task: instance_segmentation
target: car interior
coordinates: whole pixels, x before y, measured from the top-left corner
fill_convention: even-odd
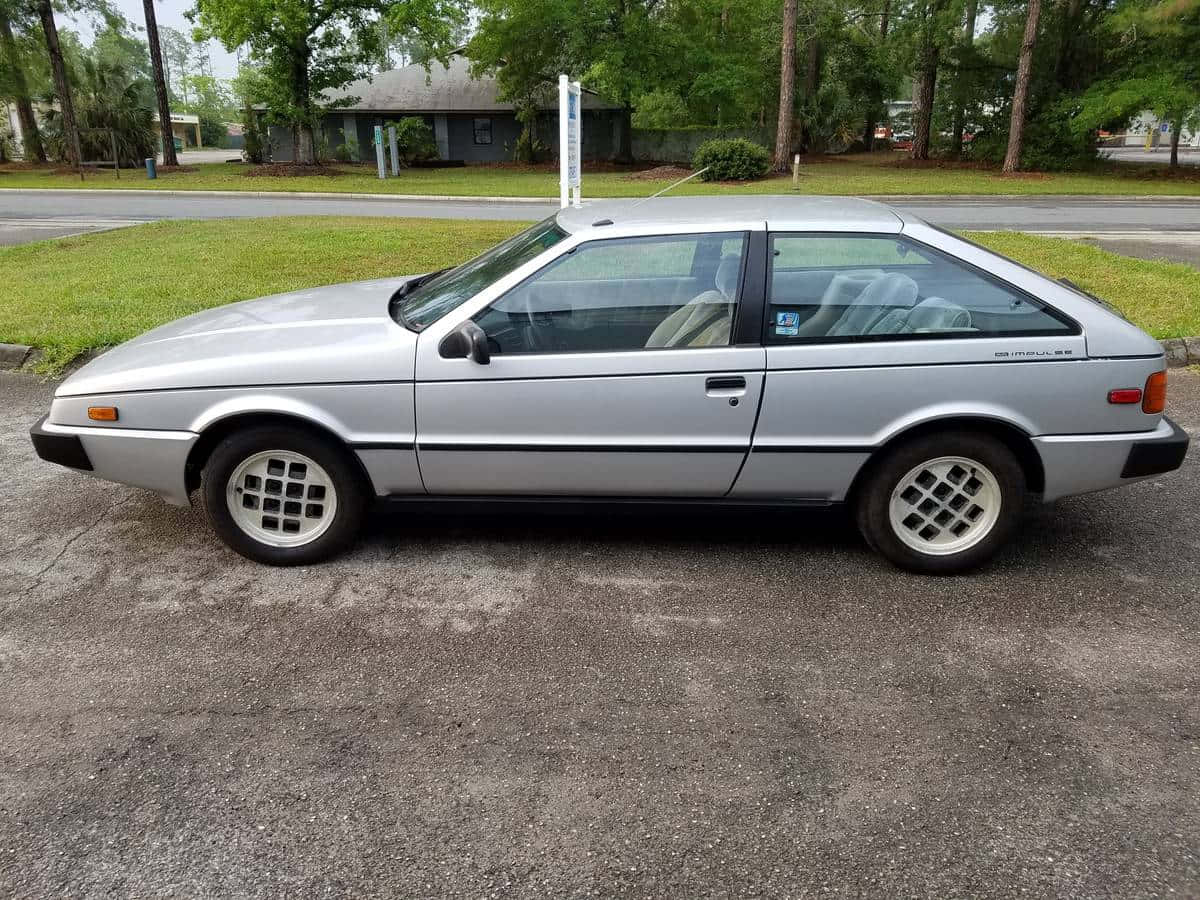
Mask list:
[[[600,254],[568,254],[504,296],[475,318],[486,334],[492,353],[539,353],[720,346],[729,344],[742,265],[741,237],[704,235],[675,237],[656,245],[644,239],[606,242]],[[781,238],[770,267],[765,340],[767,344],[929,334],[1049,334],[1070,332],[1071,326],[1045,311],[1037,301],[942,255],[915,249],[902,241],[866,236],[849,236],[833,239]],[[878,264],[828,264],[827,258],[879,260]],[[800,252],[787,249],[787,240],[804,245]]]

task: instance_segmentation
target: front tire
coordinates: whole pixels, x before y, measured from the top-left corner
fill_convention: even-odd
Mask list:
[[[955,574],[978,567],[992,557],[1011,535],[1023,512],[1026,490],[1024,473],[1016,457],[1002,442],[988,436],[965,431],[922,436],[893,449],[869,472],[859,494],[856,511],[857,524],[867,543],[897,566],[921,574]]]
[[[333,440],[297,427],[274,425],[249,428],[226,437],[213,449],[201,476],[201,494],[205,511],[215,533],[235,552],[260,563],[283,566],[313,564],[345,550],[356,538],[367,513],[369,497],[363,478],[344,447]]]

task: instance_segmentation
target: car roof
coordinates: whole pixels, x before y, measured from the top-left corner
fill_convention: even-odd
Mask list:
[[[585,201],[580,208],[566,207],[556,215],[559,226],[571,233],[605,229],[615,225],[618,230],[644,231],[648,228],[689,226],[694,225],[701,230],[712,230],[713,225],[726,221],[739,227],[748,222],[763,222],[770,230],[850,231],[898,233],[905,223],[897,212],[884,204],[859,198],[844,197],[770,195],[739,195],[731,196],[661,197],[621,200],[601,200]]]

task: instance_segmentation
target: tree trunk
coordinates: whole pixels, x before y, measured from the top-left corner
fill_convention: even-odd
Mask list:
[[[962,68],[961,51],[955,89],[955,102],[951,141],[951,152],[955,158],[962,158],[963,138],[965,127],[965,105],[968,92],[964,83],[965,78]],[[968,0],[966,10],[966,20],[964,26],[960,50],[972,48],[978,9],[978,0]]]
[[[627,101],[622,103],[620,114],[620,136],[615,161],[626,164],[632,164],[634,160],[632,148],[632,105]]]
[[[1182,129],[1183,121],[1183,116],[1178,116],[1173,119],[1171,124],[1172,130],[1170,141],[1170,154],[1169,167],[1173,169],[1177,168],[1179,164],[1179,153],[1180,133]]]
[[[795,60],[797,9],[797,0],[784,0],[783,21],[781,48],[780,89],[776,142],[773,164],[776,171],[787,172],[792,145],[792,133],[794,116]]]
[[[1029,0],[1027,19],[1020,54],[1015,88],[1013,98],[1008,144],[1002,170],[1006,175],[1019,171],[1023,135],[1031,76],[1033,54],[1036,42],[1041,0]]]
[[[28,87],[24,71],[20,66],[11,25],[7,17],[0,13],[0,47],[10,60],[12,85],[22,137],[22,149],[26,161],[46,162],[46,154],[42,144],[35,114],[30,99]]]
[[[819,39],[815,36],[806,41],[806,62],[802,96],[807,101],[812,102],[815,109],[815,101],[820,85],[820,76],[823,53]],[[803,152],[812,152],[814,141],[806,116],[805,122],[802,127],[800,138],[800,144]]]
[[[156,94],[162,144],[162,162],[164,166],[178,166],[178,160],[175,149],[170,115],[167,89],[163,66],[153,0],[143,0],[149,52],[151,60]]]
[[[294,163],[305,165],[316,165],[314,132],[311,122],[302,122],[297,129],[297,142],[294,157]]]
[[[868,152],[873,151],[878,110],[882,97],[874,96],[875,106],[868,116],[864,132],[864,140],[865,148]],[[881,47],[886,39],[888,30],[891,0],[885,0],[881,15],[880,23],[879,42]]]
[[[82,158],[79,134],[74,112],[69,82],[50,0],[39,0],[37,8],[48,50],[55,87],[59,102],[62,120],[66,160],[72,167],[80,167]]]
[[[921,51],[921,59],[914,85],[913,118],[913,136],[910,154],[912,159],[925,160],[929,158],[931,138],[933,103],[940,52],[938,47],[928,43]]]
[[[1057,87],[1065,89],[1077,87],[1074,83],[1076,79],[1071,77],[1080,20],[1085,0],[1067,0],[1063,11],[1061,31],[1059,39],[1059,51],[1055,69],[1055,80]]]

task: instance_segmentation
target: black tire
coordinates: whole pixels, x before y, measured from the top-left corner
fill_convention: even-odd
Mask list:
[[[900,568],[923,574],[950,575],[974,569],[986,562],[1011,536],[1023,513],[1026,494],[1026,479],[1020,463],[1003,443],[987,435],[971,432],[945,432],[922,436],[897,446],[872,465],[857,493],[855,515],[858,528],[870,546]],[[999,488],[1000,507],[994,522],[983,537],[961,550],[941,554],[922,552],[901,538],[892,522],[890,511],[893,493],[908,474],[917,467],[941,457],[960,457],[974,461],[988,470]],[[948,502],[966,494],[956,490],[947,483],[952,492],[944,498]],[[963,509],[968,512],[974,506],[968,498]],[[959,518],[948,527],[958,527]],[[966,523],[965,535],[973,525]],[[973,483],[967,477],[962,484]]]
[[[261,563],[279,566],[308,565],[328,559],[349,547],[356,538],[368,511],[370,494],[363,475],[345,448],[335,440],[301,428],[284,425],[266,425],[238,431],[221,440],[212,451],[202,472],[200,491],[205,512],[213,530],[224,543],[242,556]],[[306,544],[282,547],[263,542],[241,528],[231,514],[226,499],[227,484],[241,463],[256,454],[265,451],[290,451],[304,455],[324,469],[336,494],[336,510],[325,531]]]

